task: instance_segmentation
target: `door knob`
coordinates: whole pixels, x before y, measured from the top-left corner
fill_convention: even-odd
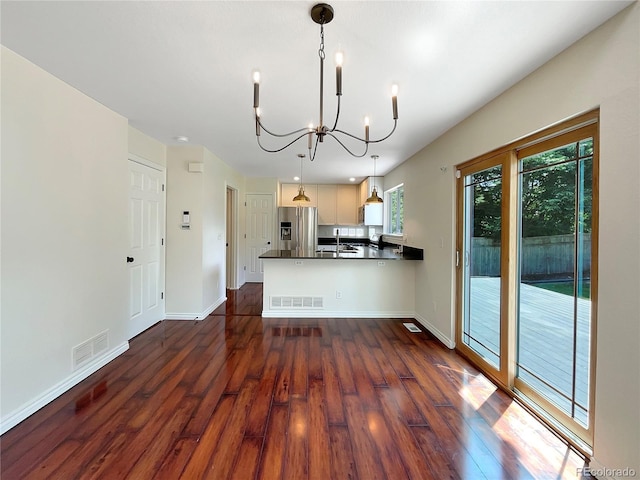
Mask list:
[[[127,259],[127,263],[131,263],[134,262],[134,258],[133,257],[129,257],[128,255]]]

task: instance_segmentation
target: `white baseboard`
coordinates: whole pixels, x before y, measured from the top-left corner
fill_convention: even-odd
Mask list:
[[[165,313],[165,320],[202,320],[208,316],[219,306],[227,300],[227,296],[222,296],[211,305],[203,311],[199,313]]]
[[[124,342],[91,362],[68,377],[23,406],[7,415],[0,420],[0,434],[3,434],[64,393],[129,349],[129,342]]]
[[[414,314],[414,318],[418,321],[431,333],[435,336],[446,346],[451,349],[455,348],[455,342],[443,333],[426,319],[418,314]]]
[[[360,311],[356,312],[348,311],[329,311],[320,309],[316,310],[296,310],[291,309],[287,310],[262,310],[262,317],[269,318],[415,318],[415,312],[411,311]]]

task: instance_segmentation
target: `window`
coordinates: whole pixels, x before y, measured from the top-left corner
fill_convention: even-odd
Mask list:
[[[403,183],[386,191],[384,195],[385,197],[385,233],[390,234],[402,235],[403,231],[404,207],[404,188]]]

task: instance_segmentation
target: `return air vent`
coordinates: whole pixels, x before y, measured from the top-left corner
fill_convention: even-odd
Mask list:
[[[108,350],[109,342],[108,330],[107,330],[74,347],[72,350],[73,371],[83,366],[95,357]]]
[[[270,296],[271,303],[270,301],[271,308],[278,309],[320,309],[324,308],[323,301],[323,297],[303,296]]]
[[[403,323],[403,324],[407,330],[413,333],[420,333],[421,331],[421,329],[413,323],[407,322],[408,323]]]

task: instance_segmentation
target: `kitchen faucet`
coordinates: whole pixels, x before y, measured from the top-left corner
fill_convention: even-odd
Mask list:
[[[335,231],[336,241],[336,252],[339,252],[340,248],[340,243],[339,230],[337,227]]]

